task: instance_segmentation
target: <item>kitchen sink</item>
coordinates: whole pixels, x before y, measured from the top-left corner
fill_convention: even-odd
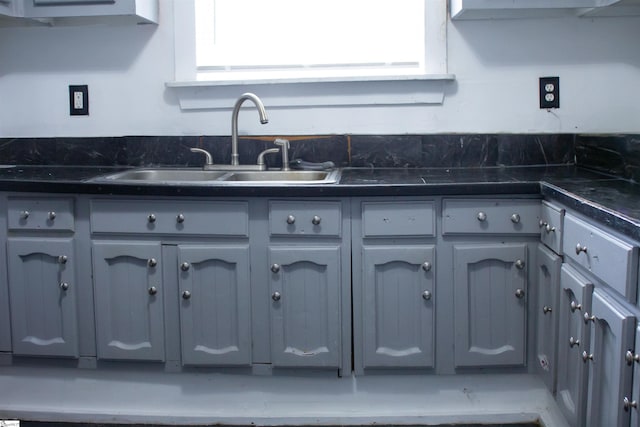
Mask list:
[[[340,170],[322,171],[307,171],[303,170],[281,171],[217,170],[213,169],[209,170],[186,168],[173,169],[167,168],[145,168],[143,169],[136,169],[105,175],[92,179],[91,182],[103,183],[158,184],[191,185],[218,185],[223,186],[248,185],[332,184],[339,180]]]

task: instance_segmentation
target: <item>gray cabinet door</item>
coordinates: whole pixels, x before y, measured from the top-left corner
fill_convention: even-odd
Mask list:
[[[73,239],[47,238],[30,239],[26,238],[9,238],[8,243],[8,271],[10,298],[13,353],[21,355],[79,357],[77,322],[76,289],[78,285],[75,275]]]
[[[589,349],[589,335],[584,320],[584,312],[590,312],[593,285],[572,268],[564,264],[561,268],[558,329],[558,343],[556,400],[568,423],[573,427],[583,427],[585,422],[585,409],[588,373],[587,367],[582,358],[582,352]]]
[[[536,315],[536,357],[535,364],[537,372],[541,377],[550,391],[554,394],[557,365],[556,360],[558,307],[557,303],[560,284],[560,272],[562,259],[542,244],[538,244],[537,258],[537,280],[535,317]]]
[[[630,414],[630,426],[635,427],[640,427],[640,415],[637,401],[638,403],[640,400],[640,329],[640,324],[634,325],[635,340],[635,344],[634,348],[631,348],[626,358],[628,358],[627,363],[633,364],[633,385],[632,396],[628,397],[629,402],[631,407],[629,408]]]
[[[93,262],[96,320],[97,356],[101,359],[165,361],[163,294],[161,262],[161,245],[156,242],[145,243],[120,241],[118,242],[94,242],[92,250]]]
[[[340,339],[341,311],[340,297],[341,281],[340,247],[310,247],[293,246],[289,247],[269,247],[269,270],[271,295],[271,332],[272,362],[273,366],[340,367],[341,353]]]
[[[629,426],[630,420],[630,408],[625,406],[624,399],[631,395],[633,365],[625,360],[627,351],[634,348],[634,334],[635,318],[630,312],[613,300],[611,296],[600,290],[596,290],[593,295],[592,306],[592,311],[585,316],[592,321],[591,332],[591,351],[586,350],[583,359],[590,365],[589,380],[589,389],[587,403],[588,412],[586,427],[618,427]]]
[[[523,365],[525,361],[525,339],[527,250],[526,244],[477,244],[473,245],[454,245],[454,287],[455,333],[455,367],[508,366],[516,366]]]
[[[248,246],[230,246],[220,247],[179,245],[178,250],[179,287],[180,295],[180,318],[182,358],[183,365],[249,365],[251,361],[250,305],[249,252]]]
[[[434,361],[435,250],[433,246],[398,247],[394,246],[363,247],[363,315],[363,367],[433,367]]]

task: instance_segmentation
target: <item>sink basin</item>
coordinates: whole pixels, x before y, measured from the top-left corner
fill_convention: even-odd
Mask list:
[[[106,175],[93,179],[92,182],[110,183],[155,184],[159,183],[181,185],[218,185],[222,186],[245,185],[281,185],[304,184],[332,184],[338,181],[340,174],[340,170],[324,171],[263,171],[235,170],[208,170],[183,168],[179,169],[161,168],[146,168],[129,170]]]

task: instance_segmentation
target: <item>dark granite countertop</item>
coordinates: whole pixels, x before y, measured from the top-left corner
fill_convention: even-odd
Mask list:
[[[573,166],[409,169],[359,168],[344,168],[340,183],[327,185],[257,186],[236,186],[147,184],[107,184],[90,181],[98,176],[118,171],[125,168],[58,166],[17,166],[0,168],[0,190],[51,193],[63,193],[200,197],[285,197],[401,196],[539,194],[559,202],[640,241],[640,185]]]

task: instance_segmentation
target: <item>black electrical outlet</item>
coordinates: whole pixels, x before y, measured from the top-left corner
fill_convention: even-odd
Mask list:
[[[89,106],[88,89],[88,85],[69,85],[69,95],[70,115],[74,116],[77,115],[89,115]]]
[[[540,108],[543,109],[560,108],[559,89],[559,77],[540,77],[539,83]]]

